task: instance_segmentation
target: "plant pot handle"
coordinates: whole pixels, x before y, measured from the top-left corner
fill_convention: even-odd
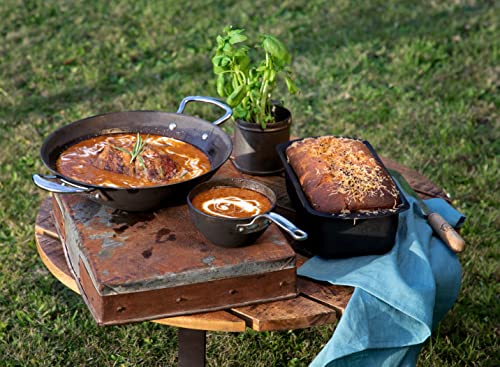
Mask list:
[[[264,214],[258,215],[248,224],[239,224],[236,226],[239,233],[250,233],[258,230],[262,227],[255,224],[263,220],[268,221],[266,222],[272,221],[296,240],[301,241],[306,240],[308,237],[307,233],[300,229],[295,226],[294,224],[284,217],[278,214],[273,212],[269,212]]]
[[[225,110],[225,114],[220,118],[211,123],[216,126],[220,124],[226,121],[231,117],[233,112],[231,108],[227,105],[219,100],[211,97],[203,96],[189,96],[184,98],[181,102],[177,111],[179,114],[183,112],[187,103],[192,102],[200,102],[212,104],[217,106]]]

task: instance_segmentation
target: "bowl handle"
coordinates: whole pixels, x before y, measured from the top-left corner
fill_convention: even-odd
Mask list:
[[[189,96],[184,98],[181,102],[177,111],[178,114],[183,113],[184,110],[187,103],[192,102],[200,102],[212,104],[217,106],[225,110],[225,114],[220,118],[213,122],[212,124],[216,126],[224,122],[229,119],[232,115],[233,111],[229,106],[217,99],[211,97],[203,96]]]
[[[55,175],[43,175],[33,174],[32,178],[35,185],[42,189],[46,190],[53,193],[89,193],[95,190],[95,189],[88,187],[77,185],[67,181],[60,177]]]
[[[307,233],[300,229],[295,226],[294,224],[284,217],[278,214],[273,212],[269,212],[264,214],[258,215],[248,224],[240,224],[236,225],[238,232],[243,233],[250,233],[259,229],[262,226],[256,226],[257,222],[263,219],[272,221],[296,240],[301,241],[306,240],[308,237]]]

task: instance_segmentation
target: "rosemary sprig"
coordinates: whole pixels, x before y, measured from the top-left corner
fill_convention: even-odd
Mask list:
[[[141,137],[139,133],[137,133],[137,137],[133,149],[131,153],[131,158],[130,163],[134,162],[135,159],[140,156],[140,155],[143,151],[145,147],[146,143]],[[139,159],[141,163],[141,161],[143,159]],[[142,163],[144,163],[143,160]]]
[[[145,164],[143,158],[139,156],[141,155],[144,150],[146,143],[142,138],[138,132],[137,134],[136,141],[131,151],[121,147],[113,145],[114,148],[126,153],[130,155],[131,157],[129,163],[133,163],[137,158],[138,160],[141,165],[145,170]]]

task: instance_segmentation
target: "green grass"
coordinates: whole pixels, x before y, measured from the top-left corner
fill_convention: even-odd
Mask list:
[[[216,95],[210,60],[216,36],[227,23],[246,28],[250,35],[263,31],[281,37],[292,50],[296,74],[302,93],[284,100],[293,113],[293,133],[300,136],[338,134],[367,138],[379,153],[422,172],[450,193],[457,207],[469,217],[462,232],[467,243],[466,252],[459,256],[464,270],[462,289],[458,301],[421,352],[418,366],[499,366],[500,303],[499,298],[499,162],[500,148],[498,107],[499,103],[500,69],[498,25],[500,10],[498,2],[473,0],[440,1],[380,0],[365,1],[291,0],[283,2],[258,0],[245,2],[219,1],[117,1],[112,4],[99,0],[75,1],[3,0],[0,4],[0,252],[0,366],[170,366],[176,364],[176,329],[151,323],[102,328],[96,326],[81,298],[64,287],[47,272],[36,253],[33,226],[37,207],[45,194],[32,185],[31,174],[45,172],[39,158],[39,147],[48,133],[74,120],[109,111],[139,109],[175,111],[182,97],[189,95]],[[290,332],[260,333],[208,333],[208,366],[306,366],[331,336],[333,326]],[[189,112],[212,120],[218,113],[210,108],[189,105]]]

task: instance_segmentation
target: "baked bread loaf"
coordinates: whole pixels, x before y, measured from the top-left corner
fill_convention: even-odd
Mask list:
[[[300,184],[309,202],[314,209],[321,212],[334,214],[395,208],[399,203],[399,196],[397,188],[392,180],[372,154],[365,144],[358,140],[328,136],[323,136],[316,138],[307,138],[293,143],[287,148],[286,153],[289,163],[298,177]]]

